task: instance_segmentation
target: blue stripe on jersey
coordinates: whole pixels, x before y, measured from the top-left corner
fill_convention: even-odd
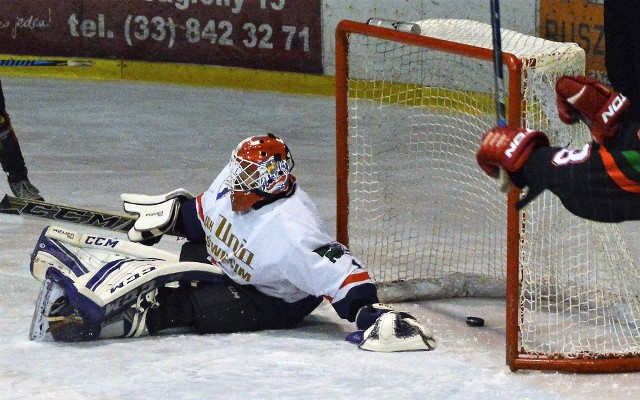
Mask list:
[[[339,316],[352,322],[355,320],[355,315],[360,307],[365,306],[363,305],[378,303],[377,288],[373,283],[364,283],[353,287],[349,290],[344,298],[332,304],[332,305]]]

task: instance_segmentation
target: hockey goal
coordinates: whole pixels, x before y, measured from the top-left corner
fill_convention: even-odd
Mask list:
[[[341,21],[336,32],[337,202],[337,237],[359,256],[372,273],[384,301],[466,296],[506,297],[506,360],[511,369],[546,369],[589,372],[640,370],[640,302],[640,280],[636,262],[627,250],[616,225],[592,223],[573,216],[551,194],[543,194],[519,214],[513,206],[521,194],[512,188],[507,197],[478,167],[474,158],[482,134],[496,123],[493,97],[492,26],[469,20],[440,20],[417,21],[422,34],[407,33],[351,21]],[[556,112],[554,85],[559,76],[584,73],[585,53],[575,44],[553,42],[502,29],[508,123],[546,131],[553,144],[580,147],[591,139],[583,127],[562,125]]]

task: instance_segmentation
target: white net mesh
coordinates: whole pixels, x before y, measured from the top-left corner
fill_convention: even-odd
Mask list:
[[[475,155],[482,134],[495,124],[492,62],[354,33],[349,35],[348,75],[348,141],[349,245],[371,271],[384,301],[455,296],[505,296],[507,223],[506,196],[498,191],[496,182],[487,177],[476,164]],[[591,223],[567,213],[555,197],[544,193],[524,210],[520,249],[521,298],[520,305],[520,349],[527,355],[560,355],[564,357],[587,357],[638,352],[638,328],[635,322],[638,311],[638,271],[615,225]],[[584,73],[584,52],[575,44],[556,43],[502,29],[502,49],[524,60],[521,82],[523,119],[527,127],[547,132],[553,145],[580,147],[591,139],[583,127],[569,127],[558,121],[554,87],[558,76]],[[491,26],[472,20],[436,20],[418,21],[423,35],[488,49],[492,49]]]

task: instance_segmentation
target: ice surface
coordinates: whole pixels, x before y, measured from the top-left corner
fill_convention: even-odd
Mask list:
[[[397,308],[409,311],[433,329],[440,346],[433,352],[378,354],[359,350],[343,338],[355,327],[339,319],[325,303],[299,329],[242,334],[197,336],[180,334],[128,340],[111,340],[80,344],[37,343],[28,340],[29,325],[40,285],[28,272],[29,257],[39,233],[48,224],[45,220],[0,215],[0,378],[0,399],[360,399],[555,399],[636,398],[640,390],[640,373],[582,375],[531,371],[511,372],[505,364],[505,333],[503,300],[461,299],[398,304]],[[286,140],[296,160],[296,176],[317,203],[331,233],[334,229],[334,103],[332,98],[125,82],[4,78],[2,82],[12,118],[26,157],[31,178],[47,200],[115,212],[121,211],[120,192],[160,194],[181,186],[195,193],[205,189],[241,138],[272,131]],[[486,318],[485,328],[471,328],[464,323],[468,314]],[[159,247],[176,252],[181,243],[164,237]],[[8,191],[8,184],[0,182],[1,191]]]

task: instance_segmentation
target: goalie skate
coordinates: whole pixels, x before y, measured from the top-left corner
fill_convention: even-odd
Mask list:
[[[93,327],[86,323],[69,302],[66,296],[62,285],[55,281],[48,278],[43,283],[42,289],[38,298],[30,330],[30,340],[43,341],[56,341],[69,342],[95,340],[100,333],[100,327]]]
[[[64,291],[62,285],[50,279],[45,279],[43,282],[41,291],[37,300],[29,335],[30,340],[47,341],[55,341],[50,331],[50,317],[52,309],[57,300],[64,298]]]
[[[148,335],[145,323],[146,316],[148,309],[155,306],[155,290],[139,297],[135,305],[124,312],[104,322],[101,329],[91,328],[69,303],[65,295],[63,286],[51,279],[46,279],[43,283],[42,288],[36,304],[29,335],[30,340],[51,342],[52,341],[70,342],[94,340],[98,338],[125,337],[136,337]]]

